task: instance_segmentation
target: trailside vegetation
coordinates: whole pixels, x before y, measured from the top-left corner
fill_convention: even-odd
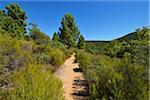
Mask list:
[[[36,100],[37,99],[44,100],[48,99],[55,100],[62,100],[64,99],[63,94],[62,83],[58,80],[54,74],[54,71],[63,63],[66,58],[65,53],[67,49],[63,44],[61,48],[56,48],[52,45],[51,41],[52,41],[49,37],[38,28],[38,26],[32,23],[27,24],[26,22],[27,16],[25,12],[18,4],[14,3],[11,4],[6,6],[5,10],[0,9],[0,99],[18,99],[32,99]],[[29,28],[25,27],[28,25]]]
[[[32,23],[26,23],[27,16],[26,12],[16,3],[11,3],[10,5],[6,5],[5,9],[0,9],[0,99],[40,99],[63,100],[64,98],[63,94],[62,83],[58,80],[54,74],[54,72],[58,69],[60,65],[64,63],[65,59],[69,57],[73,53],[75,52],[77,47],[83,48],[84,44],[84,39],[79,30],[76,24],[72,15],[68,13],[63,16],[61,23],[61,27],[58,32],[55,32],[52,39],[45,33],[40,30],[36,24]],[[79,46],[78,44],[79,41]]]
[[[102,48],[106,51],[100,51],[103,50],[98,48],[94,43],[91,43],[87,42],[88,46],[86,50],[80,50],[78,51],[76,56],[77,58],[77,62],[79,62],[84,74],[85,78],[86,78],[89,85],[89,90],[90,94],[89,98],[93,100],[97,99],[108,100],[147,100],[149,97],[149,70],[148,72],[149,66],[149,37],[148,39],[150,29],[144,27],[137,31],[132,34],[132,38],[122,38],[107,42],[105,46]]]
[[[6,99],[21,100],[31,100],[29,99],[38,100],[64,100],[62,84],[56,77],[54,73],[65,60],[67,58],[73,53],[76,52],[76,62],[78,62],[86,80],[88,84],[89,93],[88,100],[93,100],[147,100],[149,93],[149,71],[148,73],[149,65],[149,35],[150,29],[147,27],[139,28],[134,32],[127,35],[121,38],[110,41],[95,42],[85,41],[84,37],[80,32],[75,20],[71,14],[67,13],[62,17],[61,26],[59,29],[59,31],[54,33],[52,39],[45,33],[40,30],[36,24],[26,22],[27,17],[26,13],[17,3],[12,3],[6,6],[5,10],[0,9],[0,99],[2,100]]]

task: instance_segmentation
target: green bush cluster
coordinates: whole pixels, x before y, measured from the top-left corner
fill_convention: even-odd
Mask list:
[[[149,87],[148,76],[147,78],[148,73],[146,72],[148,69],[145,65],[137,63],[132,63],[128,57],[130,55],[126,54],[126,55],[127,56],[122,59],[117,58],[113,58],[103,55],[93,55],[91,62],[85,66],[84,64],[84,66],[80,64],[80,67],[83,69],[84,75],[88,82],[89,86],[89,90],[90,94],[89,98],[92,99],[113,100],[111,99],[126,100],[147,100],[149,93]]]
[[[9,36],[4,36],[0,35],[0,67],[2,68],[6,68],[10,70],[13,69],[18,68],[24,66],[28,66],[28,64],[32,63],[32,59],[33,59],[31,55],[32,55],[32,50],[31,50],[33,46],[31,42],[27,42],[24,40],[20,40],[14,39]]]
[[[63,63],[64,59],[64,56],[62,51],[58,49],[54,49],[51,47],[36,44],[36,42],[32,41],[28,41],[24,39],[19,40],[10,36],[0,35],[0,85],[1,83],[0,92],[0,99],[12,99],[16,100],[21,99],[28,99],[26,100],[33,99],[33,100],[40,99],[44,100],[48,99],[52,99],[59,100],[63,99],[63,93],[62,86],[61,82],[56,79],[55,75],[51,72],[52,71],[51,65],[58,66]],[[40,54],[40,58],[39,56],[37,57],[38,54]],[[55,71],[57,68],[56,66]],[[36,59],[38,58],[39,60]]]
[[[56,48],[53,48],[45,46],[39,46],[41,47],[38,46],[35,51],[37,51],[33,53],[35,53],[34,58],[35,56],[36,61],[38,61],[38,63],[43,64],[50,64],[55,66],[59,66],[64,62],[65,58],[64,51],[60,50]]]
[[[65,58],[64,60],[64,56],[63,52],[58,49],[54,49],[54,51],[51,51],[50,55],[51,57],[51,64],[57,66],[59,66],[64,62]]]
[[[91,53],[94,54],[104,54],[106,52],[105,48],[106,48],[110,41],[86,41],[85,51],[86,49],[86,51]]]
[[[79,64],[80,62],[80,65],[84,67],[85,65],[85,67],[91,63],[91,54],[82,50],[78,50],[76,55],[77,59],[76,60]]]
[[[61,100],[65,99],[63,97],[62,83],[52,74],[50,70],[46,69],[45,67],[41,67],[40,65],[33,64],[19,71],[15,72],[11,75],[11,79],[14,86],[14,87],[9,88],[8,92],[7,90],[7,95],[3,95],[2,98],[16,100],[35,100],[48,100],[46,99],[55,100]]]

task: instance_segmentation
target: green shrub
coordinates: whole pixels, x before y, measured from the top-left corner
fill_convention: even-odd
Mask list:
[[[22,40],[20,40],[14,39],[8,36],[2,36],[1,34],[0,39],[0,67],[8,68],[9,70],[17,68],[24,66],[28,66],[28,64],[32,63],[33,60],[31,54],[32,56],[32,44],[29,42]]]
[[[93,99],[104,99],[109,100],[113,99],[122,100],[146,100],[148,97],[148,86],[149,88],[147,73],[145,70],[146,70],[146,66],[145,66],[142,64],[132,63],[128,56],[130,56],[131,55],[126,55],[123,59],[113,58],[108,57],[103,55],[93,55],[93,58],[91,63],[83,68],[85,69],[84,74],[89,84],[89,91],[91,95],[90,98]]]
[[[61,82],[57,80],[51,71],[52,68],[45,67],[45,65],[48,66],[51,64],[58,66],[63,63],[64,59],[64,57],[63,52],[58,49],[54,49],[48,46],[38,45],[33,42],[35,41],[28,41],[21,39],[19,40],[15,38],[13,38],[9,36],[0,35],[0,86],[0,99],[5,99],[20,100],[24,99],[31,100],[29,99],[37,100],[35,99],[45,100],[50,99],[55,100],[59,100],[63,99],[62,93],[63,94]],[[36,57],[38,54],[39,61],[37,61]],[[40,65],[35,64],[38,62]],[[46,70],[46,69],[50,69],[50,70]]]
[[[15,100],[48,100],[46,99],[55,100],[63,100],[63,94],[62,85],[60,81],[56,79],[56,77],[52,74],[50,70],[45,69],[45,67],[41,67],[38,65],[30,65],[24,69],[18,70],[20,71],[15,72],[11,75],[11,79],[14,85],[11,90],[10,88],[8,92],[7,90],[7,94],[5,98],[4,96],[3,98]]]
[[[54,50],[50,52],[51,62],[52,65],[59,66],[63,63],[65,59],[63,58],[65,57],[63,53],[63,52],[58,49],[52,49]]]
[[[85,52],[81,50],[79,50],[76,55],[76,60],[80,65],[81,67],[85,67],[91,63],[91,54],[87,52]]]
[[[36,61],[40,64],[51,64],[55,66],[60,66],[64,61],[66,57],[65,58],[64,51],[61,50],[57,48],[55,48],[48,46],[40,45],[36,45],[36,47],[34,47],[33,53],[34,51],[34,55],[33,55]]]

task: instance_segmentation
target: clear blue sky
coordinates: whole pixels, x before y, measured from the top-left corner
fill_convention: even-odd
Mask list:
[[[81,33],[82,33],[86,40],[111,40],[117,38],[135,30],[135,29],[143,26],[147,26],[149,25],[148,20],[149,15],[148,14],[149,4],[148,0],[140,1],[91,1],[76,1],[70,0],[70,2],[68,1],[33,1],[17,2],[26,12],[28,17],[27,22],[32,22],[36,24],[37,24],[40,29],[51,37],[55,31],[58,31],[60,24],[61,19],[65,13],[70,13],[73,15]],[[0,9],[4,9],[5,5],[11,3],[9,2],[0,1]]]

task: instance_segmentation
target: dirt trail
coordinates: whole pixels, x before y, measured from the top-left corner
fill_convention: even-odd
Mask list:
[[[87,90],[87,85],[85,84],[85,80],[81,72],[81,68],[80,70],[79,65],[78,63],[74,63],[75,59],[75,54],[72,54],[74,55],[70,55],[72,56],[66,60],[63,65],[62,64],[58,70],[57,70],[55,74],[56,74],[57,77],[61,80],[63,84],[65,100],[80,100],[84,99],[85,94],[85,90]]]

